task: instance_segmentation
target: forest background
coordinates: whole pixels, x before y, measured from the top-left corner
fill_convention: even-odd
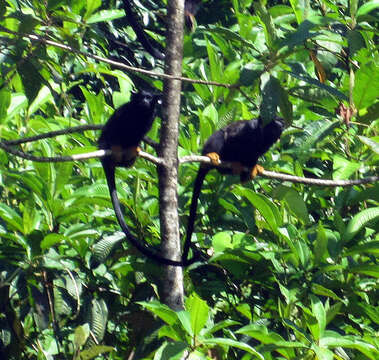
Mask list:
[[[1,359],[264,359],[379,359],[378,259],[379,184],[371,179],[378,174],[379,152],[379,65],[378,46],[379,0],[289,1],[214,0],[202,1],[197,13],[188,18],[183,41],[183,74],[177,154],[181,158],[200,154],[203,143],[214,131],[238,119],[283,117],[287,126],[281,138],[259,162],[269,171],[306,178],[332,180],[329,186],[299,183],[262,176],[241,185],[237,176],[223,176],[213,170],[207,176],[201,196],[193,239],[211,258],[183,269],[166,267],[146,259],[128,244],[116,221],[99,158],[66,161],[95,151],[100,128],[118,106],[128,101],[132,90],[147,87],[163,90],[164,61],[143,48],[125,14],[126,4],[131,3],[150,43],[161,53],[167,45],[165,33],[170,24],[166,1],[34,0],[0,0],[0,352]],[[157,164],[141,157],[132,168],[117,170],[117,185],[129,226],[138,237],[157,247],[167,235],[160,228],[161,205]],[[179,163],[177,192],[180,235],[184,238],[193,184],[199,164],[191,161]],[[157,158],[155,142],[159,142],[166,115],[160,114],[148,135],[153,141],[143,145],[143,151]],[[183,295],[176,309],[167,292],[170,288]],[[354,185],[348,181],[368,179],[367,183]],[[26,138],[47,133],[51,134],[34,140]],[[337,187],[339,180],[349,180]]]

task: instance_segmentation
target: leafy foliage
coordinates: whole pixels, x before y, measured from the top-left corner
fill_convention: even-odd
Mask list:
[[[144,259],[120,237],[99,161],[52,163],[31,162],[0,151],[0,357],[8,359],[96,358],[123,359],[178,359],[187,351],[192,359],[378,359],[378,253],[379,185],[327,188],[285,183],[259,178],[252,183],[240,185],[236,177],[210,172],[202,193],[194,238],[212,257],[208,264],[195,264],[185,271],[186,309],[177,313],[157,301],[161,283],[159,266]],[[231,88],[184,82],[178,155],[198,153],[210,133],[234,120],[261,116],[266,121],[279,111],[288,126],[279,143],[260,162],[267,168],[298,176],[338,179],[367,177],[378,173],[379,78],[377,45],[378,1],[347,0],[310,2],[299,1],[206,0],[196,16],[197,28],[185,34],[183,72],[188,77],[239,85]],[[127,101],[133,86],[162,88],[162,81],[133,72],[125,72],[93,57],[97,56],[160,72],[164,66],[143,49],[125,18],[120,1],[76,0],[23,1],[0,0],[0,136],[1,142],[83,124],[103,124],[116,107]],[[134,168],[118,170],[118,190],[133,232],[153,245],[159,244],[159,205],[155,165],[139,159]],[[56,156],[94,151],[98,133],[87,131],[19,145],[23,151],[41,156]],[[149,37],[164,47],[164,1],[145,1],[134,2]],[[185,227],[197,164],[186,164],[179,167],[181,228]],[[159,141],[159,120],[148,134],[154,140]],[[146,151],[153,153],[153,148],[146,145]]]

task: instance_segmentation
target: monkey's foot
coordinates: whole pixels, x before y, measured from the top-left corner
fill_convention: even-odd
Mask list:
[[[262,173],[264,170],[264,168],[260,165],[256,164],[252,169],[250,173],[250,179],[254,179],[257,175]]]
[[[205,156],[209,157],[211,161],[212,164],[215,165],[219,165],[220,161],[220,159],[219,154],[215,152],[210,152],[212,153],[207,153]]]
[[[138,153],[142,150],[137,146],[133,146],[135,147],[130,147],[125,149],[123,159],[126,162],[133,160],[138,156]]]

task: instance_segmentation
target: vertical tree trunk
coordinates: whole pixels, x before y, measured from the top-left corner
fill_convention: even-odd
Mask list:
[[[159,155],[164,159],[164,164],[158,167],[160,199],[160,219],[162,246],[162,252],[165,257],[180,261],[181,252],[179,228],[177,184],[178,176],[178,159],[177,155],[180,105],[181,81],[168,79],[164,83],[163,114]],[[168,13],[165,61],[165,72],[171,75],[180,76],[182,69],[182,58],[184,11],[184,0],[168,0]],[[183,273],[181,267],[165,266],[162,282],[161,293],[161,300],[174,310],[183,309]]]

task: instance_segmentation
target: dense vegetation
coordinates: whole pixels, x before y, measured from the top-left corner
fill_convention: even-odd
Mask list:
[[[144,50],[125,18],[121,1],[79,0],[0,0],[0,177],[0,359],[179,359],[186,349],[192,359],[379,359],[378,256],[379,183],[338,187],[304,185],[258,177],[256,181],[240,184],[237,176],[223,176],[212,170],[207,177],[199,205],[199,213],[193,239],[212,256],[208,263],[197,263],[184,270],[185,311],[175,312],[159,302],[161,266],[146,260],[128,244],[117,225],[99,160],[42,163],[21,158],[3,148],[7,141],[77,126],[103,124],[117,107],[128,100],[132,87],[152,86],[163,89],[159,78],[124,69],[92,57],[96,56],[161,73],[164,65]],[[260,162],[267,169],[292,175],[326,179],[359,179],[379,174],[379,66],[378,45],[379,1],[338,0],[300,1],[206,0],[198,11],[193,29],[185,31],[183,77],[239,85],[232,88],[183,82],[178,156],[198,154],[210,133],[232,121],[256,117],[271,118],[277,113],[285,119],[287,127],[280,140]],[[156,247],[160,241],[158,193],[155,164],[140,158],[132,169],[118,169],[118,188],[131,229]],[[95,151],[99,131],[89,130],[28,142],[11,148],[47,158]],[[135,1],[136,11],[154,45],[165,48],[165,1]],[[179,207],[182,235],[185,228],[198,163],[187,163],[180,165]],[[159,141],[159,119],[148,134],[151,139]],[[145,144],[144,151],[155,154],[154,149]]]

